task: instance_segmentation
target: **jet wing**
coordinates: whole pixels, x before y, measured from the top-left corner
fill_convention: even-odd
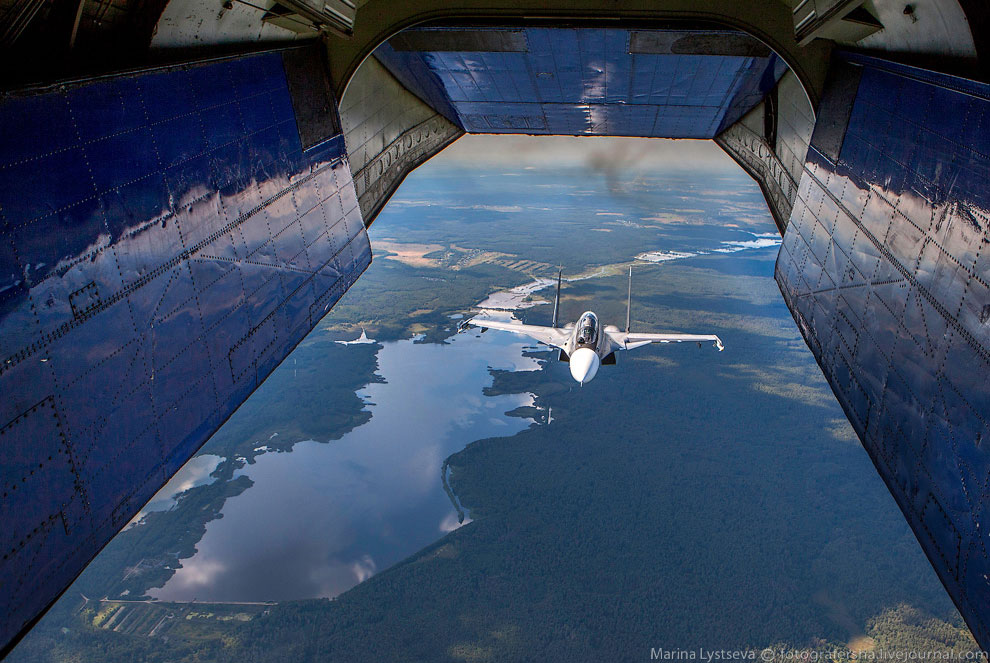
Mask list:
[[[717,335],[673,334],[658,334],[631,332],[607,332],[612,341],[617,345],[618,349],[629,350],[652,343],[671,343],[711,341],[720,352],[725,348]]]
[[[562,329],[551,327],[528,325],[516,322],[494,320],[483,318],[473,318],[465,323],[465,327],[477,327],[483,329],[497,329],[527,336],[537,341],[560,349],[568,340],[570,333]]]

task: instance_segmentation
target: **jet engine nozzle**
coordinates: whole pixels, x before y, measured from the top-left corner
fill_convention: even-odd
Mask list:
[[[582,384],[589,382],[595,377],[601,363],[600,359],[594,350],[587,348],[577,348],[570,356],[569,368],[573,378]]]

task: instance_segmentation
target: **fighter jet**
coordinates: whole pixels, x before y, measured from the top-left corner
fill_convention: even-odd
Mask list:
[[[461,324],[461,330],[473,327],[480,328],[482,332],[492,329],[502,330],[527,336],[539,342],[559,349],[558,360],[568,363],[572,377],[582,385],[593,380],[601,365],[616,364],[615,351],[630,350],[653,343],[667,343],[696,342],[711,341],[720,352],[725,348],[717,335],[635,333],[630,331],[631,293],[632,267],[630,268],[625,332],[613,325],[602,326],[596,314],[591,311],[584,312],[575,323],[569,323],[562,328],[558,326],[558,315],[562,274],[558,272],[558,280],[551,327],[495,320],[477,315]]]

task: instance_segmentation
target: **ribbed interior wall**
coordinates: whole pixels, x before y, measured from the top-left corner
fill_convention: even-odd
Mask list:
[[[340,106],[341,122],[357,193],[366,222],[370,223],[407,172],[463,133],[463,131],[402,85],[378,60],[371,56],[358,69],[348,85]]]

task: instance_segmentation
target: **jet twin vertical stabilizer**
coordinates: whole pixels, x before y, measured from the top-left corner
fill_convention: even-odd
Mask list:
[[[631,333],[631,285],[632,269],[630,268],[627,302],[626,328],[624,332],[613,326],[602,326],[593,311],[585,311],[575,323],[559,329],[559,311],[562,271],[558,273],[558,279],[551,326],[527,325],[515,320],[496,320],[480,315],[460,323],[459,330],[474,327],[482,330],[497,329],[523,335],[546,345],[559,349],[559,359],[569,364],[571,375],[582,385],[595,377],[600,366],[615,364],[615,352],[622,350],[630,350],[653,343],[667,344],[671,343],[712,341],[718,350],[722,350],[723,346],[719,337],[713,334],[685,334]]]
[[[627,295],[627,315],[625,328],[625,332],[628,334],[630,331],[631,307],[631,287],[632,269],[632,265],[629,268],[628,292]]]

